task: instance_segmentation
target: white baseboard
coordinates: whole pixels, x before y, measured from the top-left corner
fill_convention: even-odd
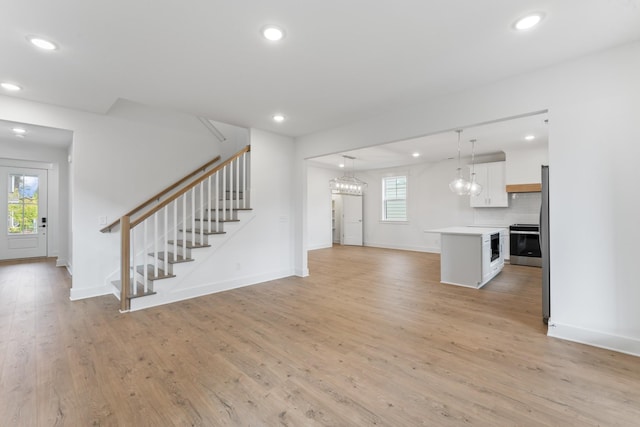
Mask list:
[[[205,284],[184,289],[180,289],[173,292],[160,293],[142,298],[131,300],[130,311],[136,311],[157,306],[202,296],[253,285],[294,275],[292,270],[275,272],[240,278],[236,278],[222,282]]]
[[[333,243],[328,243],[330,244],[323,244],[311,246],[308,247],[307,250],[314,250],[330,248],[333,246]]]
[[[72,287],[70,294],[70,300],[74,301],[89,298],[100,296],[113,294],[112,286],[107,286],[103,285],[99,286],[90,288],[82,288],[78,289]]]
[[[56,267],[66,267],[67,265],[66,260],[59,258],[57,258],[56,261]]]
[[[636,356],[640,356],[640,340],[592,330],[585,329],[570,325],[563,324],[555,322],[549,318],[548,336],[602,348]]]
[[[308,277],[310,273],[308,268],[304,268],[306,269],[295,269],[294,275],[298,277]]]
[[[418,252],[433,253],[440,253],[440,248],[426,247],[421,246],[401,245],[386,244],[371,242],[365,242],[364,246],[380,248],[400,250],[414,251]]]

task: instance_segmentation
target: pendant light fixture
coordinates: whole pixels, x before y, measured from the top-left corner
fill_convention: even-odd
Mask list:
[[[458,148],[458,158],[457,177],[449,183],[449,187],[452,192],[460,196],[469,194],[470,182],[466,181],[462,176],[460,161],[461,152],[460,147],[460,138],[462,130],[456,130],[458,137],[457,144],[458,142],[457,150]]]
[[[367,187],[367,183],[355,177],[354,165],[355,157],[344,155],[343,156],[346,165],[346,159],[350,159],[352,162],[352,172],[350,177],[347,173],[341,177],[337,177],[329,181],[330,187],[333,194],[341,194],[362,196]]]
[[[482,191],[482,186],[476,182],[475,165],[475,160],[474,156],[475,146],[476,139],[470,140],[471,144],[471,161],[472,163],[471,168],[470,181],[468,193],[471,196],[478,196]]]

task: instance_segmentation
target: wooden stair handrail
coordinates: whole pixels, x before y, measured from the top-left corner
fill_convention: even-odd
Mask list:
[[[132,229],[181,196],[217,172],[245,153],[250,152],[250,144],[239,151],[234,155],[222,163],[218,165],[174,194],[161,202],[152,209],[148,211],[135,220],[130,222],[130,228]]]
[[[219,155],[214,158],[174,183],[142,203],[140,204],[130,211],[124,214],[123,216],[130,217],[153,202],[170,192],[199,173],[204,172],[209,167],[220,160],[221,156]],[[100,230],[101,233],[110,232],[112,228],[120,223],[121,218],[119,218]]]

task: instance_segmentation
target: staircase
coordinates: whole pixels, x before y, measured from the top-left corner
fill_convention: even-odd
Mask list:
[[[251,212],[249,195],[250,145],[216,166],[219,156],[151,198],[103,229],[102,232],[110,232],[119,226],[121,255],[119,279],[111,282],[118,290],[122,312],[130,311],[132,300],[152,296],[162,291],[170,292],[170,283],[176,281],[179,274],[188,275],[194,269],[193,264],[199,261],[195,255],[199,250],[207,260],[230,237],[225,225],[237,232],[241,227],[240,222],[250,220],[247,214]],[[168,282],[164,287],[161,282]]]

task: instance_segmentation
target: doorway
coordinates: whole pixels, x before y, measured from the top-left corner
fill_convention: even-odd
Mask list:
[[[332,194],[332,215],[333,237],[334,242],[343,245],[363,246],[363,196],[341,194],[343,195]]]
[[[0,199],[0,222],[5,225],[0,233],[0,256],[1,260],[41,257],[47,257],[47,245],[48,175],[46,169],[24,168],[0,166],[0,188],[2,188]]]

